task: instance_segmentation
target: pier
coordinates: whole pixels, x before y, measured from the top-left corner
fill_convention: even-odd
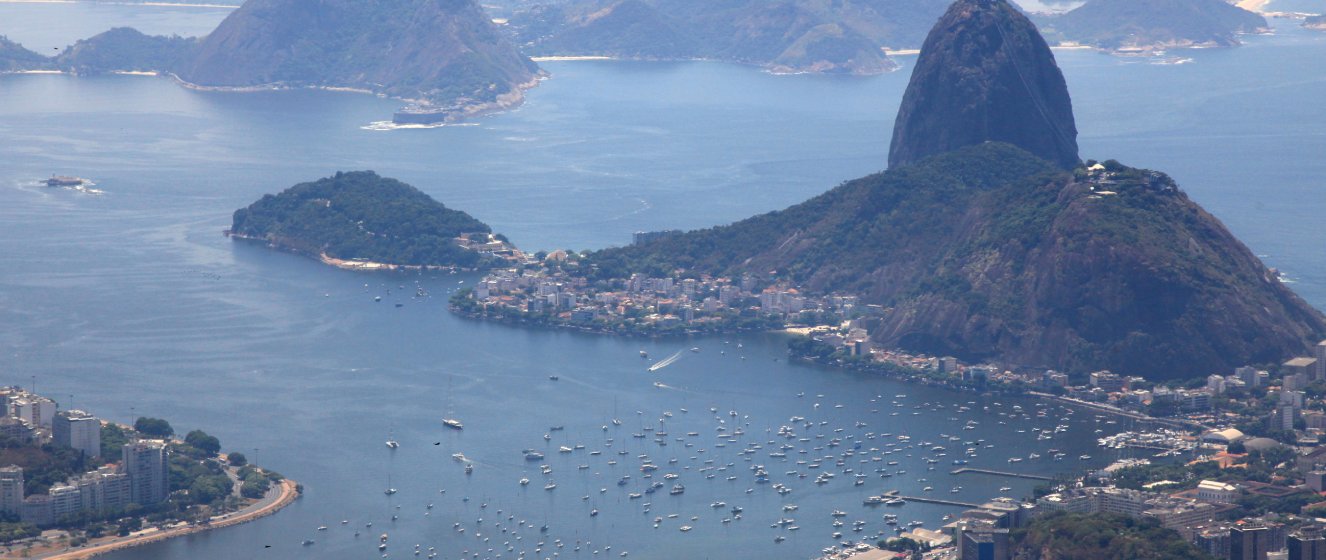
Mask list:
[[[964,467],[951,471],[951,474],[956,475],[967,473],[973,473],[1010,477],[1046,481],[1053,481],[1054,479],[1046,476],[984,469]]]
[[[893,498],[900,498],[909,502],[928,503],[942,505],[972,508],[979,508],[981,504],[970,503],[951,500],[913,496],[905,496],[898,494],[898,490],[893,490],[885,493],[884,495]]]

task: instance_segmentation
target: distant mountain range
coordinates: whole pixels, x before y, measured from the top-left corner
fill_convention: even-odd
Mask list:
[[[760,65],[781,72],[828,72],[870,74],[891,70],[897,66],[884,55],[883,48],[918,48],[928,24],[943,11],[946,0],[793,0],[773,2],[766,0],[574,0],[542,4],[515,12],[509,23],[519,45],[532,55],[592,55],[655,60],[712,59]]]
[[[1004,0],[957,0],[932,30],[905,95],[888,171],[846,183],[804,203],[728,225],[671,236],[647,244],[599,251],[588,258],[597,278],[624,278],[633,273],[749,275],[766,283],[788,283],[810,293],[848,293],[886,309],[871,337],[884,346],[980,361],[1075,371],[1105,369],[1157,378],[1189,378],[1301,354],[1326,333],[1326,318],[1293,293],[1217,220],[1189,198],[1163,173],[1131,168],[1115,162],[1078,164],[1071,103],[1054,58],[1032,24]]]
[[[1206,46],[1239,46],[1238,34],[1262,32],[1270,27],[1262,16],[1235,6],[1223,0],[1090,0],[1083,5],[1062,15],[1042,20],[1050,29],[1048,33],[1061,35],[1063,39],[1108,50],[1135,49],[1159,49],[1175,47]]]
[[[248,0],[205,38],[150,37],[128,28],[115,29],[79,42],[55,59],[48,59],[7,42],[0,43],[0,70],[50,68],[85,73],[131,70],[167,72],[192,85],[211,88],[255,89],[289,87],[330,87],[358,89],[404,99],[432,113],[439,120],[452,119],[487,110],[511,107],[523,101],[523,89],[533,86],[540,70],[517,50],[473,0]]]

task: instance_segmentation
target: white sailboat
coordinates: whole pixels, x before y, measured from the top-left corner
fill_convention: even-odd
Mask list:
[[[452,405],[454,400],[452,386],[453,377],[449,377],[448,390],[448,408],[447,417],[443,418],[442,421],[443,425],[456,430],[462,430],[464,427],[463,423],[458,419],[454,417],[454,411]]]

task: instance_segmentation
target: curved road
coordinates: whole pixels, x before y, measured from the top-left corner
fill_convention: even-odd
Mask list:
[[[274,486],[262,499],[239,511],[211,518],[209,525],[197,525],[157,531],[128,537],[111,537],[106,540],[94,541],[88,546],[73,550],[55,551],[36,554],[29,558],[48,560],[80,560],[115,551],[160,541],[176,537],[240,524],[273,514],[293,502],[299,495],[296,483],[288,479]]]

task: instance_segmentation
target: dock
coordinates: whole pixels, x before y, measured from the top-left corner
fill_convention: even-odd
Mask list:
[[[896,489],[891,491],[885,492],[885,496],[893,498],[900,498],[909,502],[928,503],[942,505],[970,508],[978,508],[982,505],[980,504],[933,498],[914,496],[908,496],[900,495]]]
[[[1054,479],[1046,476],[1012,472],[991,470],[987,469],[973,468],[964,467],[951,471],[951,474],[956,475],[967,473],[971,473],[992,475],[1028,479],[1046,481],[1053,481]]]

